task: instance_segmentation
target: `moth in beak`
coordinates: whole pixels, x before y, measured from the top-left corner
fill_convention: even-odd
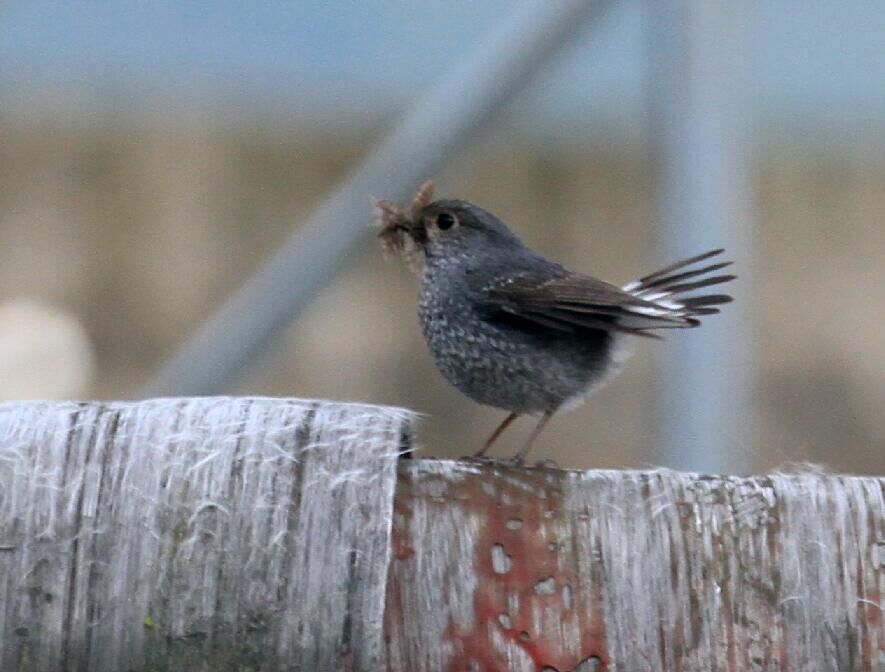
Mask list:
[[[375,207],[379,229],[378,236],[384,250],[401,257],[413,268],[419,265],[424,248],[428,241],[427,230],[421,212],[433,199],[433,183],[427,180],[418,189],[407,212],[397,204],[387,200],[376,201]]]

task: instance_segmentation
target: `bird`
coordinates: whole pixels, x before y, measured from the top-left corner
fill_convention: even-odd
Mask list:
[[[433,199],[433,182],[422,183],[410,205],[404,208],[389,200],[375,201],[379,239],[385,251],[401,256],[421,277],[418,313],[423,336],[439,371],[454,387],[474,401],[509,412],[473,457],[482,459],[508,426],[521,415],[539,418],[526,441],[510,461],[520,465],[552,416],[577,404],[620,372],[629,350],[629,341],[638,338],[659,338],[662,330],[698,327],[702,317],[719,313],[719,306],[733,300],[728,294],[693,292],[732,281],[737,276],[719,272],[732,264],[728,261],[708,261],[723,254],[722,247],[671,264],[621,287],[567,268],[529,248],[496,215],[463,199]]]

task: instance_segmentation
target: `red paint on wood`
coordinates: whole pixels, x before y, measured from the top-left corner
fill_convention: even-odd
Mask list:
[[[455,568],[455,572],[471,571],[478,576],[478,588],[473,597],[474,626],[466,631],[451,618],[445,637],[453,643],[456,652],[446,672],[510,672],[504,653],[493,647],[493,633],[509,642],[518,655],[527,657],[539,672],[547,666],[563,672],[569,672],[590,656],[600,657],[600,670],[608,669],[601,592],[602,572],[592,572],[594,586],[579,586],[574,564],[576,553],[571,547],[570,526],[580,524],[574,514],[564,510],[560,486],[562,474],[545,470],[528,473],[524,470],[500,469],[490,478],[491,473],[465,474],[462,479],[447,482],[443,498],[446,508],[458,507],[479,522],[479,534],[475,542],[474,567]],[[414,553],[433,552],[434,543],[420,544],[414,549],[403,539],[410,538],[410,498],[423,496],[416,484],[407,485],[401,481],[396,506],[398,524],[394,530],[394,562],[414,562],[416,557],[401,550],[407,548]],[[509,560],[509,567],[496,566],[492,551],[498,545]],[[578,641],[563,641],[562,623],[578,633]],[[518,609],[511,612],[513,601],[518,599]],[[536,619],[542,622],[542,630],[536,630]]]

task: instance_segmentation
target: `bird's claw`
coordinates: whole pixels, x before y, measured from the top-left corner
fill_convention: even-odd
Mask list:
[[[484,464],[495,463],[500,462],[500,459],[495,458],[482,455],[472,454],[471,455],[467,455],[459,457],[459,461],[471,462]]]
[[[544,458],[546,459],[539,460],[535,462],[534,467],[540,469],[561,469],[557,462],[549,458]]]
[[[491,457],[480,455],[469,455],[461,458],[461,460],[475,463],[499,465],[504,466],[524,466],[524,457],[521,455],[517,455],[507,458],[495,457]]]

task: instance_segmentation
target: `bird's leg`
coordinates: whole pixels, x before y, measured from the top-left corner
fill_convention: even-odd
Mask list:
[[[476,458],[483,457],[486,452],[509,425],[517,418],[519,414],[515,412],[513,412],[505,418],[503,422],[499,425],[488,439],[480,450],[475,453],[473,457]]]
[[[514,464],[518,465],[522,464],[530,450],[533,443],[544,428],[553,415],[554,411],[549,411],[544,413],[534,428],[523,446],[520,450],[511,460]]]

